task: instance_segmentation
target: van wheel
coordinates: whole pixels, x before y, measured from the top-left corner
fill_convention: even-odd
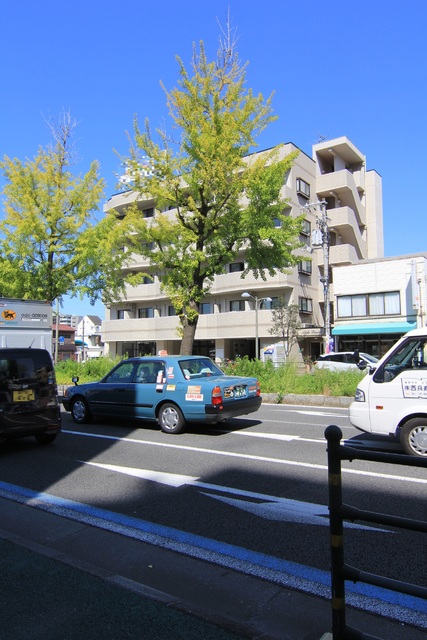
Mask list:
[[[71,414],[74,421],[79,424],[83,424],[89,422],[92,416],[91,415],[89,407],[87,403],[84,399],[79,397],[74,400],[71,407]]]
[[[50,434],[46,433],[39,433],[35,435],[35,437],[37,442],[42,445],[47,445],[53,443],[56,438],[57,434],[57,433]]]
[[[159,409],[158,419],[161,430],[167,433],[177,434],[183,431],[185,424],[183,415],[179,407],[172,403],[166,403]]]
[[[406,423],[400,430],[400,442],[405,452],[409,455],[423,457],[427,457],[427,418],[413,418]]]

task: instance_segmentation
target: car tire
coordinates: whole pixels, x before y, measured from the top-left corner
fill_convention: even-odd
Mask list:
[[[57,434],[58,433],[49,434],[51,433],[39,433],[35,435],[36,440],[39,444],[43,445],[47,445],[53,443],[56,438]]]
[[[89,407],[85,399],[81,397],[77,397],[77,398],[73,400],[71,407],[71,414],[74,421],[79,424],[83,424],[89,422],[92,416],[91,415]]]
[[[165,403],[160,408],[158,415],[158,419],[161,430],[170,434],[177,434],[182,432],[185,426],[185,421],[182,413],[178,406],[172,403]]]
[[[413,418],[406,423],[400,430],[400,442],[406,454],[420,457],[427,458],[427,418]]]

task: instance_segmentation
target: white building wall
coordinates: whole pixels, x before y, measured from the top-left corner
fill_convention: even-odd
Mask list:
[[[372,293],[400,292],[401,312],[399,317],[390,318],[389,316],[383,318],[393,320],[401,319],[410,322],[416,321],[424,327],[425,323],[427,301],[426,294],[427,256],[416,254],[390,258],[385,258],[375,261],[367,261],[362,263],[334,268],[333,274],[335,298],[341,295],[360,295]],[[355,322],[354,318],[340,318],[336,315],[335,326],[348,322]],[[373,318],[357,319],[360,320],[377,322],[379,317]],[[416,282],[413,281],[413,265],[415,265],[415,276]]]

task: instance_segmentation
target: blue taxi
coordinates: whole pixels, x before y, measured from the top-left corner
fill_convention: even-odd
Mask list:
[[[164,432],[177,434],[184,430],[186,423],[217,423],[230,418],[248,414],[257,411],[262,401],[259,382],[256,378],[232,376],[225,375],[217,365],[209,358],[201,356],[167,356],[159,356],[130,358],[122,361],[117,365],[99,382],[77,385],[78,378],[74,378],[75,385],[66,390],[63,400],[64,409],[70,412],[75,423],[86,423],[94,416],[116,416],[121,419],[131,418],[149,421],[156,421]]]

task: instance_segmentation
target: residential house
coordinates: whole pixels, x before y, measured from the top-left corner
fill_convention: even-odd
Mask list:
[[[95,315],[85,315],[80,320],[77,326],[76,336],[75,339],[79,354],[79,361],[102,356],[104,352],[104,344],[102,340],[101,331],[102,319]]]
[[[67,324],[58,324],[58,330],[55,321],[52,327],[52,331],[53,353],[56,354],[55,361],[70,360],[76,360],[75,329]]]

